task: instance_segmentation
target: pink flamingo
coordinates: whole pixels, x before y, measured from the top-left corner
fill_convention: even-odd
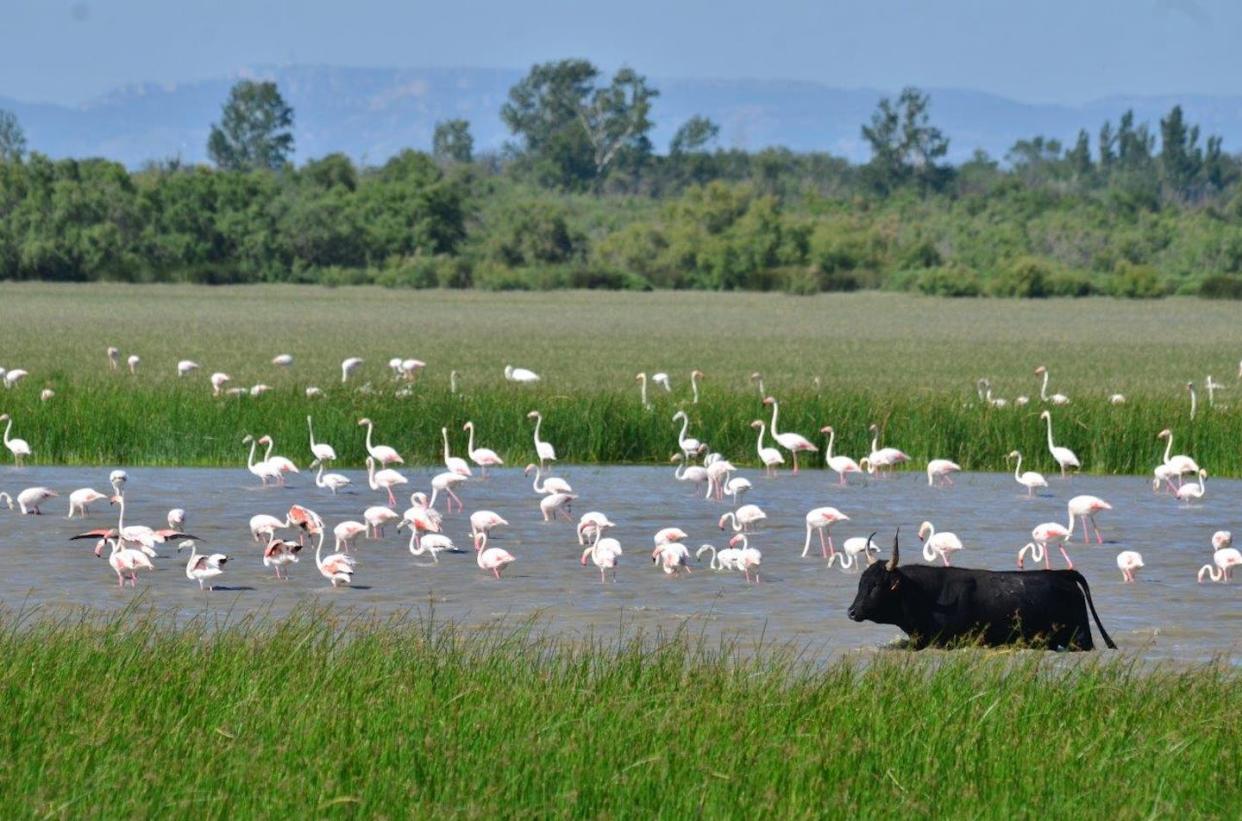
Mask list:
[[[1111,505],[1100,498],[1090,495],[1080,495],[1070,499],[1067,506],[1070,517],[1070,524],[1069,528],[1072,532],[1075,518],[1080,519],[1083,523],[1084,544],[1089,542],[1089,526],[1095,530],[1096,538],[1098,545],[1103,543],[1102,535],[1095,521],[1095,515],[1101,511],[1112,509]]]
[[[1139,569],[1144,567],[1143,560],[1141,554],[1136,551],[1130,550],[1120,551],[1116,558],[1116,562],[1123,575],[1123,581],[1126,583],[1131,583],[1135,581],[1135,575]]]
[[[297,554],[302,548],[302,544],[295,542],[289,542],[279,539],[272,539],[263,550],[263,562],[265,566],[274,568],[277,580],[288,580],[288,570],[282,577],[281,568],[299,561]]]
[[[834,507],[826,506],[813,509],[806,514],[806,537],[802,557],[806,557],[810,548],[812,531],[818,531],[823,558],[829,558],[835,554],[835,548],[832,541],[830,530],[831,525],[839,521],[848,521],[849,517]],[[825,543],[825,531],[827,531],[827,539]]]
[[[791,452],[793,459],[792,475],[797,475],[799,469],[798,464],[798,452],[817,452],[819,448],[799,434],[791,432],[781,433],[777,432],[777,425],[779,406],[774,397],[769,396],[764,399],[764,405],[772,405],[773,413],[770,428],[773,439],[782,447]]]
[[[928,464],[926,469],[929,486],[934,486],[938,484],[950,486],[954,484],[950,474],[961,470],[960,466],[950,460],[942,459],[932,459]]]
[[[515,561],[515,557],[504,549],[495,547],[487,548],[488,530],[483,530],[474,535],[476,554],[476,562],[481,569],[490,570],[499,581],[501,572],[507,565]]]
[[[1054,522],[1048,522],[1039,524],[1031,531],[1032,541],[1023,547],[1018,554],[1018,569],[1024,569],[1024,557],[1029,552],[1034,562],[1044,562],[1045,569],[1051,569],[1050,553],[1049,544],[1057,543],[1069,569],[1073,569],[1073,564],[1066,550],[1065,544],[1072,535],[1073,516],[1068,525],[1064,525]]]
[[[473,421],[467,421],[463,426],[463,430],[469,430],[469,437],[467,449],[468,456],[481,468],[481,477],[486,478],[488,467],[499,467],[504,465],[503,461],[493,450],[486,448],[474,448],[475,427]]]
[[[850,457],[843,455],[834,456],[832,452],[835,439],[835,432],[832,426],[823,426],[819,432],[828,434],[828,440],[825,459],[828,468],[838,473],[839,479],[838,483],[841,487],[846,485],[846,475],[850,473],[862,473],[862,467]]]
[[[352,557],[339,552],[333,553],[322,559],[320,555],[324,539],[321,531],[317,544],[315,555],[317,567],[323,576],[328,579],[334,588],[340,584],[351,585],[356,563]]]

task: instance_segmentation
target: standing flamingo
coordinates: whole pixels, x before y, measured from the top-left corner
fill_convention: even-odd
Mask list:
[[[1144,567],[1143,559],[1140,553],[1133,550],[1126,550],[1118,553],[1116,560],[1118,568],[1123,573],[1123,582],[1127,583],[1131,583],[1135,581],[1135,575],[1139,569]]]
[[[1046,367],[1041,365],[1035,371],[1035,375],[1043,377],[1040,393],[1041,401],[1055,405],[1060,406],[1069,404],[1069,398],[1062,394],[1057,393],[1050,396],[1046,394],[1050,375]]]
[[[545,522],[554,521],[558,514],[563,516],[567,521],[571,521],[572,501],[578,498],[577,494],[557,492],[546,495],[540,500],[539,506]]]
[[[363,364],[364,360],[358,357],[349,357],[341,362],[342,383],[347,382],[350,376]]]
[[[670,460],[676,464],[674,474],[674,478],[680,481],[684,481],[691,482],[697,485],[709,480],[707,468],[696,465],[689,465],[685,464],[683,454],[677,453],[672,456]]]
[[[11,417],[8,413],[0,414],[0,422],[7,422],[3,436],[3,443],[13,456],[17,467],[22,467],[24,463],[24,459],[32,454],[29,444],[25,440],[18,438],[10,438],[10,432],[12,427],[13,421]]]
[[[109,498],[107,494],[100,493],[91,488],[82,488],[72,492],[69,497],[69,511],[66,518],[73,519],[75,512],[84,519],[89,513],[88,505]]]
[[[209,554],[197,554],[195,540],[184,540],[178,546],[178,552],[187,547],[191,549],[191,555],[185,570],[186,577],[192,581],[198,581],[201,590],[207,590],[214,589],[214,586],[205,586],[205,582],[218,577],[223,574],[223,566],[227,561],[227,555],[219,553]]]
[[[759,431],[757,442],[757,452],[760,460],[765,467],[767,477],[774,478],[776,467],[784,462],[783,456],[776,448],[764,447],[763,442],[766,425],[762,420],[753,420],[750,426]]]
[[[1166,428],[1157,435],[1157,439],[1166,439],[1166,447],[1163,458],[1163,464],[1167,469],[1176,473],[1180,485],[1182,481],[1181,477],[1185,474],[1198,474],[1200,467],[1194,459],[1184,454],[1172,455],[1172,429]]]
[[[264,440],[256,440],[248,433],[243,439],[243,444],[251,444],[247,465],[249,471],[261,479],[262,486],[267,488],[269,479],[279,482],[282,478],[281,472],[275,467],[265,461],[255,462],[254,459],[257,443]]]
[[[755,576],[754,583],[760,583],[759,568],[762,556],[758,549],[749,546],[747,533],[739,533],[730,539],[729,546],[739,550],[737,564],[744,573],[747,583],[751,582],[750,573],[753,568]],[[740,548],[735,547],[740,543]]]
[[[310,466],[312,467],[318,466],[318,471],[315,478],[316,487],[330,489],[333,495],[337,494],[338,490],[348,486],[352,483],[350,479],[343,474],[335,473],[324,474],[324,462],[318,460]]]
[[[118,348],[114,346],[108,346],[106,350],[107,357],[109,362],[109,366],[111,370],[115,371],[119,370],[119,359],[120,353]]]
[[[640,398],[641,404],[644,409],[649,409],[652,407],[647,396],[647,376],[645,372],[636,373],[635,381],[639,382],[640,386]]]
[[[470,533],[475,542],[477,548],[479,537],[487,535],[494,528],[500,526],[509,526],[509,522],[493,511],[487,510],[479,510],[470,515]]]
[[[885,468],[891,470],[894,466],[910,461],[910,456],[899,449],[890,447],[878,448],[879,426],[873,423],[869,427],[869,431],[872,435],[871,451],[866,459],[868,472],[877,471],[882,475]]]
[[[1242,565],[1242,552],[1235,548],[1228,547],[1213,551],[1213,563],[1202,566],[1198,573],[1198,582],[1203,583],[1205,575],[1213,582],[1230,582],[1234,568]]]
[[[278,477],[279,483],[283,486],[285,483],[284,474],[289,472],[298,473],[299,471],[295,464],[290,460],[285,457],[277,455],[273,457],[272,452],[274,445],[274,440],[270,435],[266,435],[258,440],[260,444],[266,444],[267,446],[264,456],[264,462],[278,471]]]
[[[1035,488],[1044,487],[1048,486],[1045,478],[1039,473],[1034,471],[1020,472],[1022,455],[1018,450],[1014,450],[1007,455],[1006,459],[1016,458],[1017,462],[1015,466],[1014,477],[1017,482],[1027,488],[1028,492],[1028,498],[1033,498]]]
[[[769,396],[764,399],[764,405],[772,405],[773,411],[770,428],[772,437],[782,447],[791,452],[793,459],[792,475],[797,475],[799,469],[798,464],[798,452],[817,452],[818,448],[803,436],[792,432],[778,433],[777,426],[779,407],[775,397]]]
[[[363,519],[366,524],[366,538],[371,539],[383,538],[383,528],[386,523],[400,520],[401,516],[389,507],[381,505],[375,505],[367,508],[363,513]]]
[[[442,434],[444,453],[444,464],[447,470],[465,477],[472,477],[472,471],[466,460],[459,457],[453,457],[450,452],[450,447],[446,427],[442,427]]]
[[[963,550],[963,544],[955,533],[947,532],[937,533],[931,522],[925,520],[919,527],[918,535],[923,544],[923,556],[925,561],[932,562],[939,556],[946,567],[950,565],[949,558],[950,553]]]
[[[469,430],[469,437],[467,449],[468,456],[481,468],[481,477],[486,478],[486,472],[488,467],[504,466],[504,462],[493,450],[486,448],[474,448],[475,427],[473,421],[467,421],[463,426],[463,430]]]
[[[528,369],[506,365],[504,369],[504,375],[506,380],[519,383],[530,384],[540,381],[541,377],[536,373]]]
[[[1072,534],[1075,518],[1083,521],[1083,529],[1084,543],[1088,543],[1089,526],[1095,530],[1097,543],[1103,544],[1102,535],[1095,521],[1095,515],[1101,511],[1112,509],[1111,505],[1100,498],[1090,495],[1081,495],[1071,498],[1067,504],[1070,520],[1069,528]]]
[[[812,532],[818,531],[823,558],[829,558],[836,553],[832,540],[830,529],[833,524],[839,521],[849,521],[849,517],[834,507],[826,506],[812,509],[805,515],[806,529],[806,537],[802,557],[806,557],[810,548]]]
[[[687,461],[697,455],[704,446],[698,439],[686,437],[689,421],[687,414],[683,411],[678,411],[672,418],[673,421],[682,420],[682,427],[678,437],[678,444]]]
[[[17,495],[16,500],[22,515],[41,515],[40,505],[48,499],[59,497],[58,493],[46,487],[38,486],[24,489]],[[7,500],[9,509],[13,509],[13,499],[6,493],[1,495]]]
[[[334,536],[334,550],[346,554],[350,553],[357,538],[369,531],[369,525],[361,522],[347,520],[336,525],[333,530]]]
[[[601,583],[606,583],[606,572],[611,569],[614,585],[616,581],[616,570],[618,563],[618,557],[622,555],[622,549],[619,541],[613,538],[601,538],[597,529],[594,541],[582,552],[580,563],[585,566],[588,556],[601,572]]]
[[[365,446],[368,454],[382,466],[386,466],[390,464],[402,464],[403,460],[394,448],[384,445],[372,445],[373,422],[368,418],[359,419],[358,425],[367,427]]]
[[[690,553],[683,543],[673,541],[657,544],[652,553],[652,563],[658,563],[665,574],[676,576],[682,569],[689,576],[692,572],[689,566]]]
[[[376,471],[374,458],[369,456],[366,460],[368,472],[368,482],[371,489],[376,490],[384,489],[387,493],[389,506],[396,505],[396,499],[393,493],[392,488],[398,485],[406,484],[408,479],[394,469],[384,469]]]
[[[488,531],[481,531],[474,538],[474,544],[476,552],[476,563],[481,569],[491,571],[498,581],[501,577],[501,571],[515,561],[515,557],[507,551],[497,547],[487,548]]]
[[[827,466],[832,470],[838,473],[839,479],[838,483],[841,487],[846,485],[846,475],[850,473],[862,473],[862,468],[852,458],[842,455],[834,456],[832,452],[835,439],[835,432],[832,426],[823,426],[819,432],[828,434],[825,461]]]
[[[692,404],[698,404],[699,400],[699,381],[703,378],[704,374],[701,370],[695,369],[690,373],[690,380],[692,391]]]
[[[767,518],[766,514],[758,505],[746,504],[733,511],[727,512],[721,516],[718,522],[719,529],[724,530],[727,522],[735,532],[751,531]]]
[[[1062,478],[1067,478],[1067,469],[1072,468],[1076,470],[1081,467],[1080,462],[1072,450],[1055,445],[1052,432],[1052,423],[1050,411],[1044,410],[1040,415],[1041,419],[1047,422],[1047,433],[1048,447],[1051,454],[1060,467]]]
[[[583,545],[587,544],[587,539],[597,537],[607,530],[616,526],[613,522],[609,520],[605,514],[597,511],[591,511],[582,515],[577,526],[578,544]]]
[[[299,542],[287,542],[283,540],[274,538],[264,547],[263,558],[264,566],[274,568],[277,580],[288,580],[288,572],[287,569],[282,577],[281,568],[300,561],[297,554],[303,547]]]
[[[934,459],[929,461],[926,471],[929,486],[942,485],[954,485],[950,474],[961,470],[960,466],[950,460],[944,459]]]
[[[322,575],[329,580],[333,588],[340,584],[351,585],[356,563],[353,558],[338,551],[321,558],[321,551],[325,535],[321,532],[316,546],[315,557],[317,567]]]
[[[535,471],[535,478],[532,484],[532,488],[536,494],[543,495],[547,494],[560,493],[568,494],[573,492],[572,487],[565,481],[557,477],[548,477],[540,484],[542,469],[537,465],[531,462],[524,470],[524,476],[529,476],[532,470]]]
[[[445,471],[434,476],[431,481],[433,492],[428,506],[434,508],[438,494],[442,492],[447,495],[446,506],[447,512],[452,513],[452,503],[456,502],[459,513],[465,509],[461,500],[454,491],[455,486],[468,481],[467,477],[455,472]]]
[[[118,586],[123,587],[126,573],[132,586],[136,588],[137,576],[137,569],[154,570],[154,566],[146,555],[140,550],[124,547],[120,539],[114,536],[102,538],[96,543],[95,552],[96,557],[101,556],[102,549],[106,543],[111,545],[111,551],[108,562],[118,576]]]
[[[1017,563],[1020,570],[1024,568],[1024,556],[1029,552],[1036,563],[1043,562],[1046,569],[1051,569],[1050,548],[1051,543],[1057,543],[1069,569],[1073,569],[1073,564],[1066,550],[1065,544],[1072,535],[1073,519],[1072,513],[1068,525],[1064,525],[1054,522],[1046,522],[1038,525],[1031,531],[1032,541],[1019,550]]]
[[[322,463],[336,461],[337,455],[332,445],[322,442],[316,443],[313,432],[312,417],[308,414],[306,418],[308,427],[310,442],[310,448],[316,460]]]
[[[533,439],[539,463],[542,468],[546,470],[548,461],[556,461],[557,457],[555,451],[551,443],[540,440],[540,430],[543,417],[539,411],[535,410],[527,413],[527,418],[532,418],[536,420],[536,424],[533,435]]]
[[[1198,500],[1205,496],[1207,472],[1205,469],[1200,469],[1198,473],[1199,477],[1199,483],[1192,482],[1184,484],[1176,490],[1176,497],[1189,505],[1192,500]]]

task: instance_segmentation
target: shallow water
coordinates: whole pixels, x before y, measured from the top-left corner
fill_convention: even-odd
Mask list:
[[[174,545],[161,545],[155,572],[140,576],[137,592],[119,587],[106,561],[93,557],[94,540],[67,541],[74,533],[115,524],[115,509],[97,503],[87,520],[66,521],[68,493],[85,485],[106,491],[108,468],[6,468],[0,471],[0,489],[11,492],[41,484],[61,492],[37,517],[0,512],[0,547],[7,566],[0,601],[7,609],[124,608],[138,596],[158,610],[232,617],[254,611],[286,612],[305,602],[334,603],[386,613],[411,610],[468,625],[517,624],[533,617],[555,634],[614,636],[620,631],[690,628],[707,636],[794,643],[813,658],[825,659],[886,644],[901,636],[896,627],[850,622],[845,613],[856,592],[858,572],[844,573],[814,555],[801,559],[807,509],[832,504],[853,518],[833,528],[834,542],[877,531],[886,556],[895,524],[906,534],[903,561],[920,561],[916,530],[924,518],[959,535],[967,548],[952,559],[961,566],[1011,569],[1034,524],[1065,520],[1067,498],[1085,492],[1107,499],[1115,508],[1097,517],[1107,542],[1102,546],[1074,543],[1069,553],[1090,582],[1101,620],[1119,646],[1149,660],[1242,659],[1242,577],[1231,584],[1197,584],[1196,570],[1211,559],[1210,535],[1217,529],[1242,530],[1236,516],[1242,481],[1213,480],[1201,505],[1186,508],[1167,495],[1155,496],[1141,477],[1078,477],[1067,483],[1055,478],[1044,495],[1028,500],[1009,474],[965,474],[950,488],[929,488],[920,473],[838,488],[832,474],[814,470],[769,480],[748,470],[755,487],[742,501],[761,505],[769,517],[751,544],[763,551],[762,584],[747,585],[740,574],[710,571],[705,560],[689,578],[668,578],[650,562],[653,532],[668,525],[683,527],[692,551],[704,542],[726,546],[716,520],[730,505],[706,501],[664,468],[567,466],[555,471],[580,493],[572,514],[600,509],[619,525],[610,532],[625,548],[616,584],[602,584],[595,566],[582,567],[572,523],[543,523],[530,482],[511,469],[463,486],[466,513],[446,514],[445,533],[468,549],[469,511],[494,509],[512,524],[496,530],[492,542],[518,557],[499,582],[476,566],[472,552],[440,554],[438,565],[413,556],[391,525],[382,541],[357,541],[356,587],[332,590],[316,570],[312,551],[304,551],[288,582],[278,582],[262,564],[260,547],[249,537],[248,520],[255,512],[283,516],[293,502],[313,508],[332,526],[386,500],[382,493],[367,490],[365,473],[344,471],[355,484],[338,497],[316,487],[308,474],[293,476],[288,488],[261,489],[244,469],[129,469],[127,522],[162,527],[169,507],[188,510],[188,530],[205,540],[200,550],[230,554],[219,590],[203,594],[185,575]],[[1114,559],[1121,549],[1140,550],[1146,565],[1135,584],[1123,584]],[[429,487],[431,469],[411,468],[406,491]]]

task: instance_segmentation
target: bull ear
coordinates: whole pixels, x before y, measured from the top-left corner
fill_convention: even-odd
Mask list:
[[[891,572],[897,568],[899,560],[899,536],[900,528],[898,527],[894,537],[893,551],[891,559],[886,564],[886,569]]]

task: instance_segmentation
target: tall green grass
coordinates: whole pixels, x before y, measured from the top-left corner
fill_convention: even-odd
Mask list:
[[[194,621],[172,628],[166,618],[141,613],[56,620],[7,614],[0,619],[1,728],[0,811],[5,817],[132,816],[219,817],[423,816],[726,817],[792,816],[1131,817],[1179,814],[1231,816],[1242,798],[1233,694],[1241,683],[1237,671],[1218,666],[1148,669],[1124,657],[1073,658],[1039,654],[881,652],[872,658],[815,666],[789,648],[711,646],[683,633],[571,643],[543,638],[528,626],[479,632],[407,619],[383,620],[320,609],[278,621],[263,616],[228,627]]]

